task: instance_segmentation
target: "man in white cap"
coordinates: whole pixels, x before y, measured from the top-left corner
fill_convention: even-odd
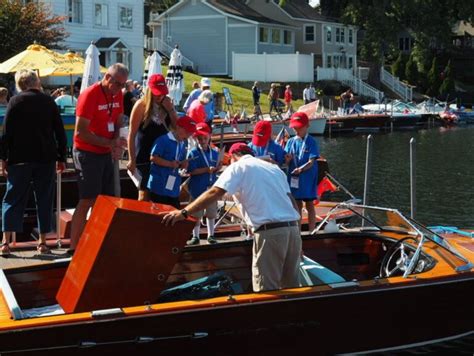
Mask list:
[[[191,92],[183,106],[183,111],[187,112],[191,105],[193,101],[197,99],[202,92],[206,90],[210,90],[211,80],[206,77],[202,77],[200,84],[200,88],[195,89]],[[212,98],[205,106],[206,116],[206,123],[210,126],[214,117],[214,101]]]

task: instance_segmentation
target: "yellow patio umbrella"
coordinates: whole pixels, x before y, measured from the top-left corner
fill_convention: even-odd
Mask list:
[[[0,64],[0,73],[16,72],[23,69],[30,69],[37,70],[40,76],[47,76],[51,74],[53,68],[59,65],[65,61],[64,55],[50,50],[43,46],[36,44],[34,44],[27,47],[27,49]]]

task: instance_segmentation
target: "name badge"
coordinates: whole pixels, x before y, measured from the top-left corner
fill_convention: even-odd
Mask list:
[[[290,182],[290,187],[293,188],[298,189],[299,187],[299,177],[297,176],[292,176]]]
[[[165,188],[166,189],[172,191],[174,187],[176,180],[176,176],[171,175],[169,176],[168,177],[167,182]]]
[[[115,126],[113,122],[108,122],[108,132],[112,133],[113,132],[115,131]]]

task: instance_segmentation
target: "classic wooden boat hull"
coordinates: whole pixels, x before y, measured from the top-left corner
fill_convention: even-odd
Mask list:
[[[355,114],[354,115],[338,116],[333,116],[329,118],[326,126],[325,133],[326,134],[330,132],[334,133],[339,132],[348,132],[360,131],[369,130],[367,131],[379,130],[389,125],[390,121],[390,116],[383,114],[363,114],[359,115]]]
[[[85,351],[89,354],[100,354],[104,352],[145,352],[156,351],[180,354],[191,352],[234,355],[245,354],[281,354],[291,351],[305,351],[312,350],[312,354],[327,354],[386,349],[401,350],[407,345],[423,343],[473,332],[474,311],[466,297],[474,293],[474,279],[472,275],[457,279],[441,279],[415,285],[382,286],[365,291],[360,288],[349,287],[342,290],[326,293],[307,290],[292,290],[287,293],[250,296],[245,302],[240,302],[240,295],[234,303],[222,298],[202,302],[208,306],[196,308],[189,306],[188,310],[176,306],[158,314],[152,312],[133,316],[122,316],[78,322],[0,332],[0,350],[2,354],[15,351],[28,350],[43,351],[48,354]],[[406,314],[412,314],[411,322]],[[453,322],[439,324],[448,320]]]
[[[304,259],[312,262],[302,267],[311,278],[300,287],[255,293],[251,289],[252,241],[238,241],[222,244],[169,248],[177,241],[184,241],[192,226],[191,221],[183,222],[180,226],[161,228],[161,218],[168,208],[147,203],[107,197],[99,197],[72,261],[60,261],[47,265],[16,268],[0,272],[0,353],[22,352],[75,354],[85,351],[89,354],[103,354],[107,352],[154,352],[182,354],[195,353],[238,355],[245,354],[280,354],[311,351],[312,354],[325,354],[396,350],[474,333],[474,309],[469,296],[474,292],[474,272],[470,261],[474,261],[474,245],[470,234],[445,233],[449,246],[443,242],[441,235],[431,236],[428,230],[417,240],[411,231],[404,228],[409,221],[389,210],[374,210],[390,221],[394,229],[366,226],[355,229],[347,225],[343,230],[320,232],[313,236],[303,236]],[[218,285],[218,294],[200,295],[195,285],[173,299],[163,300],[164,293],[217,273],[225,273],[240,288],[232,289],[223,284]],[[58,302],[69,313],[33,318],[23,316],[27,309],[53,305]],[[407,277],[391,273],[401,267],[394,252],[414,256],[416,270],[411,269]],[[167,264],[168,271],[157,275],[159,282],[151,282],[156,272],[138,263],[159,257],[158,265],[173,255],[174,261]],[[71,297],[82,296],[92,308],[68,310],[69,299],[63,299],[66,287]],[[135,300],[138,293],[144,304],[128,303],[117,305],[117,300]],[[394,262],[396,267],[385,277],[378,277],[390,266]],[[354,212],[360,213],[373,208],[359,207]],[[139,230],[138,236],[132,232],[133,228]],[[158,284],[166,289],[155,290]],[[148,248],[150,240],[155,248]],[[135,295],[131,285],[137,286]],[[462,256],[453,250],[462,250]]]

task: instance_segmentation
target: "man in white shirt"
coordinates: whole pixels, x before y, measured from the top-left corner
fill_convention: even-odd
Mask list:
[[[310,94],[309,85],[306,85],[305,89],[303,91],[303,99],[305,104],[307,104],[311,102]]]
[[[297,210],[296,203],[292,197],[286,176],[277,165],[253,157],[253,152],[245,143],[235,143],[229,150],[232,164],[224,171],[212,187],[181,211],[177,210],[166,214],[163,218],[163,223],[172,225],[176,222],[182,220],[199,211],[204,207],[220,199],[225,194],[229,192],[242,207],[242,214],[246,222],[254,231],[254,236],[252,271],[253,291],[258,292],[299,286],[298,270],[301,252],[301,240],[299,224],[300,215]]]

